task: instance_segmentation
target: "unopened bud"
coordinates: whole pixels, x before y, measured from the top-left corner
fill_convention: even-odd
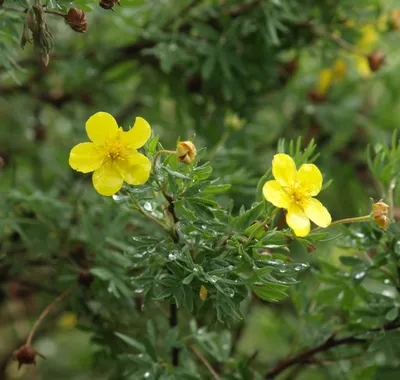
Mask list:
[[[45,357],[32,348],[27,345],[24,345],[14,352],[13,356],[13,360],[19,361],[18,362],[18,369],[24,364],[31,364],[36,365],[36,355],[38,355],[43,358],[45,359]]]
[[[77,282],[78,280],[78,284],[84,287],[89,288],[94,280],[94,276],[93,275],[90,271],[86,270],[81,270],[78,276]]]
[[[322,94],[316,89],[309,91],[308,94],[307,93],[309,99],[314,103],[323,103],[327,101],[328,99],[327,95],[323,94]]]
[[[199,296],[202,302],[203,300],[203,302],[207,299],[208,295],[208,291],[207,289],[203,284],[200,289]]]
[[[195,145],[190,141],[186,141],[182,142],[179,142],[177,146],[176,151],[177,157],[179,161],[187,165],[193,163],[194,160],[197,154]]]
[[[371,214],[378,227],[382,229],[386,229],[390,222],[388,215],[389,206],[381,200],[381,201],[378,202],[372,205],[372,209]]]
[[[392,9],[389,14],[389,28],[392,30],[399,30],[400,28],[400,9]]]
[[[99,3],[100,7],[107,10],[113,10],[114,5],[116,4],[120,5],[120,0],[100,0]]]
[[[377,50],[368,55],[368,61],[370,69],[374,72],[378,71],[380,68],[385,62],[385,56],[383,52],[379,50]]]
[[[66,21],[74,31],[84,33],[87,31],[88,25],[87,17],[84,11],[80,9],[76,8],[70,8],[65,18]]]

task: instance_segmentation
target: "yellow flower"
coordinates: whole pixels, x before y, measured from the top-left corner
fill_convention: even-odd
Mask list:
[[[334,78],[334,73],[331,69],[327,68],[320,71],[316,90],[319,95],[323,95],[326,94],[330,87]]]
[[[183,141],[185,142],[180,142],[177,144],[176,153],[179,161],[187,165],[192,163],[193,162],[195,158],[197,153],[195,145],[190,141]]]
[[[58,321],[58,326],[63,329],[70,329],[75,328],[78,322],[78,319],[76,314],[72,312],[66,312],[62,314]]]
[[[151,134],[151,128],[147,121],[138,116],[132,129],[126,132],[119,128],[117,123],[113,116],[104,112],[98,112],[89,118],[86,124],[86,131],[89,138],[92,142],[87,142],[76,145],[70,152],[69,163],[72,168],[78,171],[85,173],[94,171],[92,179],[94,186],[97,192],[105,196],[110,196],[119,191],[124,181],[132,185],[138,185],[143,184],[148,180],[151,167],[151,163],[147,157],[137,152],[138,148],[142,147],[149,138]]]
[[[346,62],[342,59],[338,58],[340,59],[336,59],[333,65],[333,75],[336,80],[340,80],[344,78],[345,74],[346,74],[347,68]]]
[[[270,202],[277,207],[282,208],[287,210],[286,219],[287,224],[294,230],[296,236],[303,237],[309,234],[310,230],[310,220],[319,226],[324,228],[330,225],[331,221],[331,217],[328,211],[317,199],[313,198],[320,192],[322,185],[322,175],[318,168],[313,164],[303,164],[297,172],[293,159],[289,155],[283,154],[276,154],[272,162],[272,170],[275,180],[267,181],[263,188],[263,194],[266,200]]]

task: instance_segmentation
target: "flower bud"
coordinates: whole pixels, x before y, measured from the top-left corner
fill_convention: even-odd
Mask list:
[[[82,270],[79,274],[77,280],[79,285],[85,288],[90,288],[91,285],[94,280],[94,276],[93,275],[90,271],[86,270]]]
[[[388,215],[389,205],[385,204],[382,200],[372,205],[372,209],[371,213],[372,217],[378,226],[379,228],[384,229],[389,225],[390,221]]]
[[[377,50],[368,55],[368,63],[371,70],[371,71],[375,72],[379,70],[382,65],[384,64],[385,60],[385,56],[383,52],[379,50]]]
[[[88,25],[87,17],[83,10],[76,8],[72,8],[70,9],[69,9],[67,14],[65,17],[66,22],[67,22],[74,31],[84,33],[87,31]]]
[[[120,0],[100,0],[99,3],[100,6],[104,9],[109,10],[113,10],[114,5],[116,4],[120,5]]]
[[[400,9],[392,9],[389,14],[389,26],[390,30],[400,30]]]
[[[179,161],[187,165],[193,163],[194,160],[196,156],[196,148],[194,144],[190,141],[186,141],[182,142],[179,142],[176,149],[176,153]]]
[[[207,298],[208,294],[208,290],[207,289],[203,284],[200,289],[199,296],[201,300],[202,301],[204,302]]]
[[[14,352],[13,356],[13,360],[19,361],[18,362],[18,369],[24,364],[31,364],[36,365],[36,355],[38,355],[45,359],[45,357],[32,348],[27,345],[24,345]]]

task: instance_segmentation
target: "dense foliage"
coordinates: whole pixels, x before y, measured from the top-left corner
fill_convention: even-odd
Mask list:
[[[152,0],[50,1],[0,0],[0,379],[36,378],[87,379],[398,379],[400,372],[399,354],[400,254],[399,202],[400,145],[398,134],[400,80],[397,74],[399,65],[400,2],[383,0],[246,0]],[[105,198],[93,188],[91,175],[79,173],[69,157],[72,147],[87,140],[84,123],[99,110],[112,114],[125,131],[133,131],[137,115],[150,122],[151,134],[138,149],[144,156],[143,170],[150,176],[136,183],[125,176],[121,190]],[[333,215],[331,227],[313,227],[303,236],[287,226],[287,207],[272,205],[263,184],[278,178],[271,161],[278,152],[290,155],[298,167],[314,162],[325,176],[319,199]]]

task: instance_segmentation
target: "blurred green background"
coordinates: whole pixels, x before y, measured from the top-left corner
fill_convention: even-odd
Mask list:
[[[92,187],[90,176],[81,176],[68,166],[69,151],[75,144],[86,140],[85,121],[96,111],[110,112],[124,128],[131,126],[136,116],[143,116],[148,121],[166,149],[173,149],[179,137],[184,140],[193,136],[197,147],[207,147],[206,160],[210,160],[214,168],[213,177],[233,185],[227,197],[234,200],[235,208],[253,203],[257,182],[269,167],[280,138],[293,139],[301,137],[303,147],[314,138],[320,155],[317,163],[330,185],[319,197],[335,219],[368,214],[371,196],[377,201],[386,193],[368,169],[366,157],[367,146],[375,143],[389,144],[400,119],[400,13],[400,1],[380,0],[239,0],[124,0],[112,10],[105,10],[94,1],[48,0],[47,9],[63,13],[73,6],[87,12],[87,33],[76,33],[59,15],[45,14],[54,39],[54,48],[46,68],[29,43],[22,51],[19,46],[26,13],[20,11],[28,6],[28,2],[5,0],[0,12],[0,379],[104,379],[113,377],[101,342],[92,342],[94,321],[77,318],[80,305],[61,306],[50,316],[35,347],[49,359],[39,360],[36,369],[24,366],[20,371],[8,359],[26,335],[35,317],[54,296],[76,277],[72,258],[79,260],[80,250],[95,251],[111,265],[109,241],[128,241],[132,235],[150,233],[152,228],[110,199],[99,196]],[[328,317],[319,309],[309,318],[300,312],[301,297],[310,299],[319,288],[318,278],[308,271],[294,288],[290,299],[276,304],[257,302],[250,310],[238,346],[239,354],[251,355],[257,351],[255,365],[264,368],[329,334],[332,325],[346,314],[337,303],[345,296],[331,295]],[[334,362],[335,352],[325,366],[310,366],[290,377],[298,379],[398,379],[400,347],[396,350],[368,354],[359,361],[350,347],[344,354],[350,358]],[[129,318],[136,305],[129,305],[122,313],[111,291],[96,283],[99,298],[91,301],[110,318]],[[331,266],[347,271],[337,257],[359,251],[335,247],[330,241],[318,244],[317,251],[306,258],[313,265],[320,257]]]

